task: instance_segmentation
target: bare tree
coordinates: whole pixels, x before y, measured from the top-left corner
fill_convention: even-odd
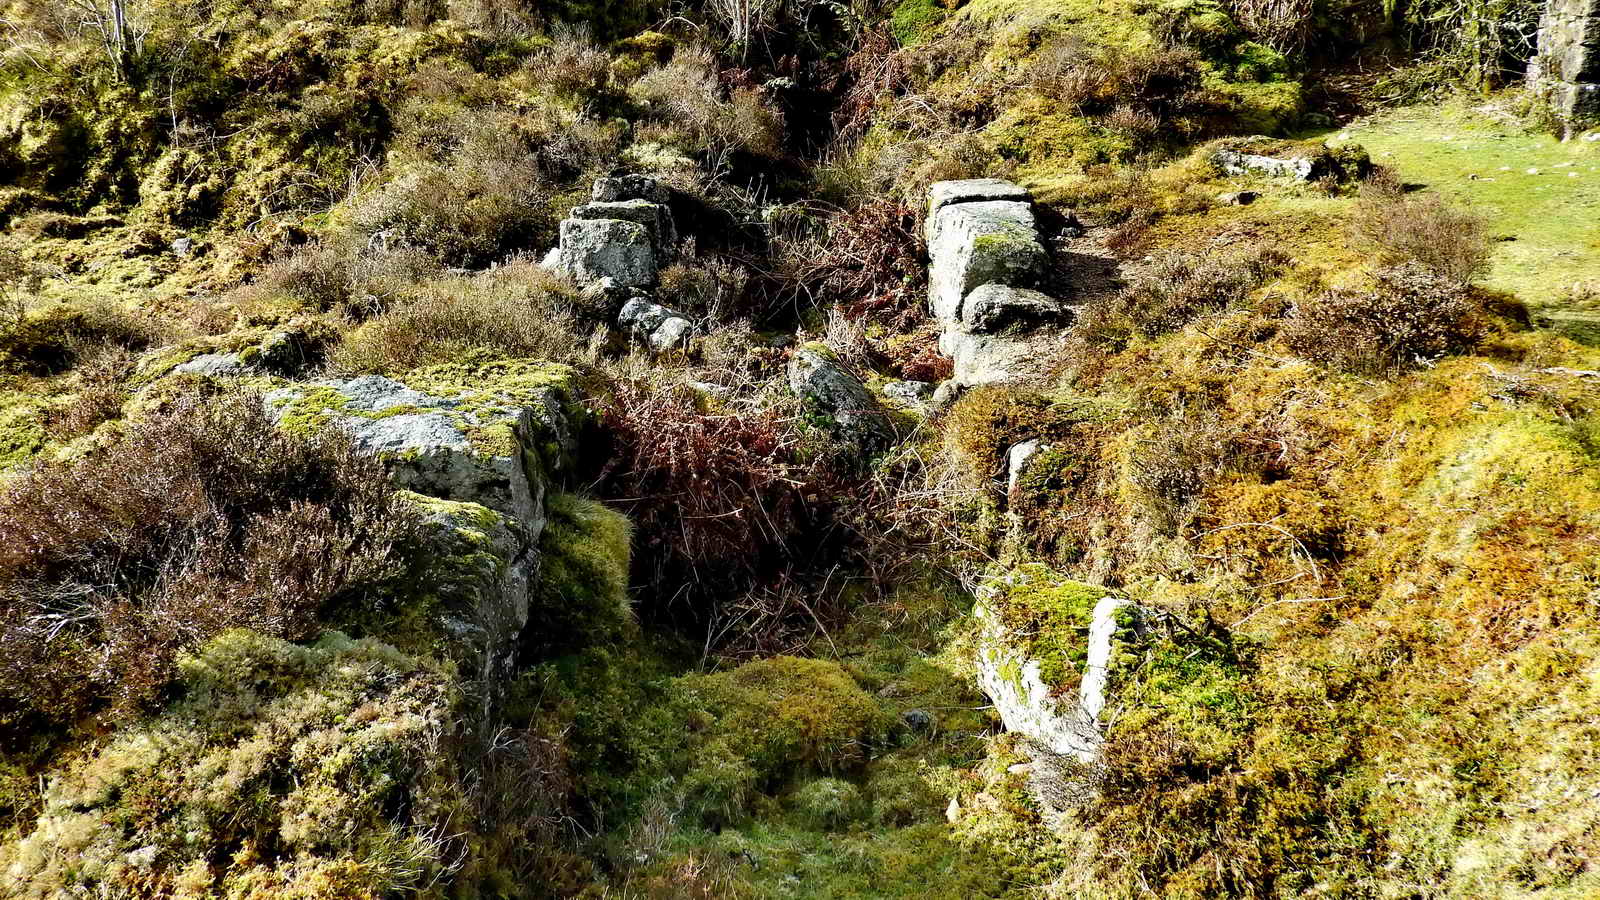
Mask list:
[[[129,16],[128,0],[64,0],[63,5],[67,20],[64,24],[82,34],[92,34],[98,38],[119,80],[126,77],[128,63],[142,51],[144,39],[150,27]]]

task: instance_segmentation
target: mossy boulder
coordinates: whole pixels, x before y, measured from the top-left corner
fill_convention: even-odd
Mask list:
[[[115,734],[107,743],[64,764],[48,780],[42,813],[26,837],[0,847],[0,893],[14,898],[53,898],[86,892],[97,896],[382,897],[410,891],[454,869],[460,823],[470,816],[460,771],[439,737],[453,731],[459,699],[446,672],[381,643],[331,633],[311,646],[299,646],[243,630],[220,635],[181,663],[183,696],[159,716]]]
[[[1104,588],[1069,580],[1040,565],[1030,564],[990,579],[982,588],[973,615],[976,625],[975,660],[980,687],[990,696],[1008,729],[1022,734],[1053,753],[1072,756],[1083,762],[1096,761],[1103,739],[1099,718],[1105,704],[1113,654],[1120,633],[1138,628],[1137,609]]]
[[[548,484],[570,468],[584,407],[578,402],[575,371],[566,366],[517,361],[437,366],[411,372],[400,381],[377,375],[290,385],[266,394],[282,428],[298,429],[338,427],[348,431],[357,445],[382,457],[401,486],[432,496],[481,504],[512,517],[531,540],[536,540],[544,525],[544,499]]]

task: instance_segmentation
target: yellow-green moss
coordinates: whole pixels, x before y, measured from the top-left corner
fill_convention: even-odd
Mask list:
[[[548,520],[541,539],[538,576],[531,598],[530,620],[524,637],[525,645],[548,649],[578,642],[616,639],[633,620],[628,588],[631,554],[632,527],[627,517],[598,502],[572,494],[550,494],[546,501]]]

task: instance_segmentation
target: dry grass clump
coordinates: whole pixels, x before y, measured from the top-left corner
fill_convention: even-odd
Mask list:
[[[64,406],[53,408],[48,411],[45,424],[48,432],[57,440],[68,440],[89,433],[101,424],[119,417],[124,404],[132,395],[126,383],[135,370],[138,356],[123,347],[109,346],[77,366],[74,395]]]
[[[639,129],[638,138],[677,145],[700,156],[707,170],[720,173],[731,167],[740,154],[773,161],[783,155],[783,119],[758,87],[740,84],[726,89],[720,79],[715,54],[703,49],[680,49],[669,62],[642,75],[629,89],[634,101],[640,105],[650,124]]]
[[[1308,359],[1362,374],[1383,374],[1427,364],[1448,354],[1468,352],[1486,335],[1489,325],[1482,301],[1468,288],[1417,261],[1378,270],[1371,287],[1364,290],[1334,289],[1300,301],[1284,324],[1283,333],[1290,348]]]
[[[400,373],[426,365],[452,362],[473,351],[486,351],[509,357],[527,357],[566,361],[579,355],[585,346],[583,335],[588,330],[576,311],[578,299],[572,285],[526,259],[485,274],[443,278],[420,284],[354,332],[332,353],[331,362],[337,370],[353,373]]]
[[[1129,482],[1138,488],[1151,523],[1159,533],[1173,535],[1195,515],[1200,498],[1217,479],[1233,468],[1239,456],[1234,446],[1234,432],[1217,416],[1202,412],[1190,413],[1180,410],[1159,423],[1153,435],[1139,443],[1130,459]]]
[[[1159,252],[1132,279],[1128,287],[1114,296],[1086,305],[1073,328],[1078,337],[1098,346],[1116,346],[1124,343],[1134,334],[1152,337],[1176,330],[1204,315],[1223,310],[1246,299],[1251,292],[1280,273],[1289,263],[1288,257],[1276,248],[1254,246],[1200,255],[1174,251]]]
[[[45,376],[67,371],[112,349],[141,350],[160,342],[166,334],[166,328],[154,317],[110,301],[93,300],[58,304],[26,312],[19,310],[0,324],[0,373]]]
[[[0,723],[10,728],[32,718],[68,722],[109,702],[125,713],[154,698],[167,682],[176,653],[237,626],[292,639],[310,635],[320,611],[340,602],[356,601],[397,570],[397,546],[411,534],[413,520],[378,463],[357,453],[342,435],[294,436],[277,429],[257,396],[232,394],[211,398],[183,396],[160,415],[133,428],[108,452],[72,462],[46,464],[8,483],[0,502]]]
[[[1410,194],[1392,171],[1380,170],[1362,186],[1354,226],[1358,237],[1378,251],[1384,262],[1392,264],[1413,261],[1427,267],[1439,276],[1460,285],[1470,284],[1487,272],[1492,240],[1487,219],[1472,210],[1455,206],[1436,193]]]

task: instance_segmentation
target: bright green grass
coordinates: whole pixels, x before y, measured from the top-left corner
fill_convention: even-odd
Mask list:
[[[1600,144],[1579,140],[1563,142],[1552,136],[1526,133],[1518,122],[1460,103],[1389,110],[1343,130],[1322,135],[1332,143],[1351,140],[1367,147],[1375,162],[1396,168],[1406,183],[1420,184],[1466,203],[1488,217],[1492,231],[1503,239],[1495,248],[1487,286],[1514,293],[1554,326],[1592,340],[1600,339],[1600,306],[1573,299],[1600,290]]]

